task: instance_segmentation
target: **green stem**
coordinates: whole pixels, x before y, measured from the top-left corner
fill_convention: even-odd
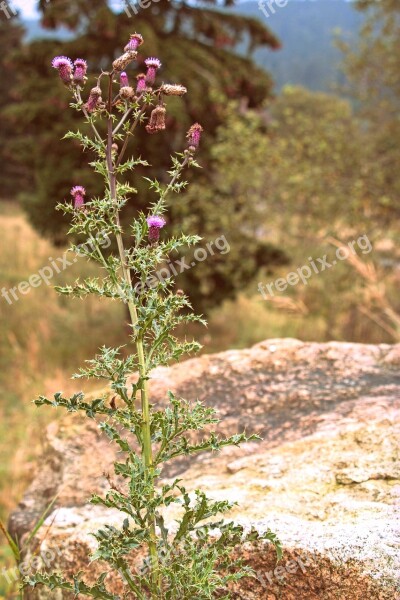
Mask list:
[[[143,595],[132,579],[126,567],[122,565],[119,565],[120,570],[123,575],[125,578],[131,590],[132,590],[136,593],[138,600],[146,600],[145,596]]]
[[[154,483],[154,476],[153,453],[151,437],[150,408],[147,378],[147,373],[143,339],[138,336],[136,344],[139,366],[139,374],[142,382],[140,391],[141,395],[142,422],[143,464],[151,482],[150,503],[153,499],[155,494]],[[154,511],[150,510],[148,514],[149,540],[148,544],[151,561],[151,575],[152,585],[151,596],[152,600],[159,600],[162,596],[162,585],[157,548],[156,524]],[[116,205],[117,199],[117,193],[116,178],[112,155],[113,133],[111,113],[108,120],[107,165],[111,199]],[[122,236],[119,231],[116,236],[122,271],[128,289],[132,288],[130,271],[126,263],[126,256]],[[128,305],[132,325],[134,329],[138,321],[137,307],[131,298]],[[112,86],[112,73],[109,82],[109,98],[111,98]],[[116,225],[120,228],[119,214],[116,210]],[[109,100],[109,110],[111,108]]]

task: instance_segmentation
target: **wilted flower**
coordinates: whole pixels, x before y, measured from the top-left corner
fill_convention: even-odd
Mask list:
[[[160,90],[164,95],[171,96],[182,96],[187,93],[187,88],[181,85],[163,84],[160,89]]]
[[[90,113],[94,112],[98,107],[99,109],[102,103],[101,94],[101,88],[96,86],[96,87],[92,88],[87,102],[85,105],[86,110]]]
[[[135,94],[134,90],[132,87],[128,86],[125,86],[120,88],[120,97],[126,100],[132,99]]]
[[[87,70],[87,63],[85,60],[81,59],[76,59],[74,62],[75,69],[74,71],[73,78],[74,82],[78,84],[86,82],[85,81]]]
[[[155,81],[157,70],[161,67],[161,63],[159,59],[157,58],[151,57],[145,60],[145,62],[146,68],[147,66],[146,82],[148,85],[152,85]]]
[[[72,74],[73,64],[70,58],[63,56],[56,56],[52,61],[52,66],[58,70],[61,80],[66,84],[71,84],[71,78]]]
[[[154,243],[158,242],[160,235],[160,229],[164,227],[166,223],[165,219],[160,216],[154,215],[147,218],[146,220],[149,227],[149,239],[150,243]]]
[[[142,74],[138,74],[137,77],[137,84],[136,93],[140,94],[141,93],[145,91],[146,91],[146,75]]]
[[[138,47],[142,45],[144,40],[143,39],[142,35],[137,33],[135,33],[130,36],[130,40],[124,49],[125,52],[132,51],[136,51]]]
[[[189,141],[189,146],[194,148],[194,149],[198,148],[201,138],[201,134],[203,130],[203,128],[200,124],[196,123],[192,125],[188,132],[187,137]]]
[[[165,122],[166,109],[164,105],[159,105],[153,110],[151,114],[149,123],[146,127],[146,131],[151,134],[157,133],[159,131],[165,130],[166,127]]]
[[[113,62],[113,67],[114,71],[118,71],[119,72],[124,70],[132,61],[136,59],[137,55],[137,52],[132,50],[133,51],[128,51],[118,58]]]
[[[76,186],[71,189],[71,192],[70,192],[74,199],[74,205],[75,209],[79,209],[78,210],[82,208],[84,204],[84,196],[86,195],[86,191],[84,187],[80,186]]]

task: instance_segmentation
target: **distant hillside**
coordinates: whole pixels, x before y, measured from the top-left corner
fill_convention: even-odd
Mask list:
[[[256,61],[273,75],[278,91],[285,84],[300,84],[310,89],[327,91],[344,80],[340,70],[341,53],[334,46],[335,31],[350,41],[355,39],[362,21],[362,15],[354,8],[352,3],[344,0],[289,0],[286,7],[279,8],[275,5],[275,14],[270,14],[266,0],[264,4],[269,17],[265,16],[258,6],[258,2],[246,2],[235,7],[235,11],[254,17],[262,21],[278,36],[282,43],[282,49],[274,52],[268,49],[260,49],[255,54]]]
[[[352,3],[344,0],[289,0],[286,7],[275,6],[275,13],[265,16],[259,7],[258,1],[243,2],[227,10],[241,13],[259,19],[278,35],[282,43],[282,49],[278,51],[262,48],[255,53],[255,58],[258,63],[273,75],[278,92],[285,84],[299,84],[313,90],[329,91],[344,80],[340,70],[341,53],[334,47],[334,35],[335,31],[350,40],[355,39],[363,17],[353,7]],[[26,21],[27,39],[38,37],[70,37],[71,33],[66,30],[55,32],[43,30],[38,21]],[[265,10],[269,13],[267,0],[264,0]]]

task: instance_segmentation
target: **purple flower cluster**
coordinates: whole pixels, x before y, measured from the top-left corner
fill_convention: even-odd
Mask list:
[[[135,91],[129,84],[128,75],[124,69],[130,62],[136,58],[137,50],[143,43],[143,38],[139,33],[134,33],[125,47],[125,54],[114,61],[113,65],[114,73],[119,72],[120,90],[120,96],[127,101],[135,97]],[[86,60],[79,58],[73,62],[68,56],[56,56],[52,62],[52,66],[57,69],[62,82],[69,86],[83,86],[87,79],[87,72],[88,66]],[[171,96],[182,96],[187,92],[186,87],[179,85],[163,84],[160,89],[159,104],[152,111],[146,130],[151,134],[165,129],[166,108],[162,101],[162,95]],[[148,72],[137,74],[136,93],[138,97],[146,91],[152,92],[151,87],[155,82],[158,70],[163,66],[157,57],[149,57],[144,62]],[[196,123],[190,127],[187,136],[189,148],[184,152],[189,158],[189,164],[193,159],[193,155],[199,146],[203,129],[200,124]],[[101,97],[102,91],[98,84],[91,89],[88,100],[82,107],[85,114],[104,109],[104,104]],[[167,223],[161,215],[151,215],[146,219],[149,230],[148,236],[151,244],[156,244],[160,237],[160,231]],[[74,186],[70,192],[74,201],[75,210],[82,210],[85,203],[86,189],[81,186]]]
[[[73,81],[76,84],[80,85],[85,83],[87,70],[87,62],[82,59],[76,59],[74,63],[72,61],[69,57],[61,56],[57,56],[52,61],[52,66],[58,70],[61,79],[66,85],[70,85]]]

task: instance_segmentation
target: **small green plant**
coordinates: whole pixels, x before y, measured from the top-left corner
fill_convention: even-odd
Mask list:
[[[195,440],[190,433],[213,427],[218,421],[215,411],[199,402],[192,404],[169,393],[164,408],[157,410],[150,404],[149,387],[151,370],[199,349],[197,342],[179,340],[174,334],[176,326],[201,319],[191,314],[188,298],[181,292],[173,292],[173,277],[156,278],[155,273],[173,254],[198,242],[199,236],[191,235],[163,239],[162,230],[166,223],[167,199],[171,193],[179,193],[187,184],[181,177],[185,167],[198,167],[195,157],[203,128],[197,123],[189,129],[187,150],[173,157],[168,183],[147,180],[155,196],[147,214],[139,213],[125,236],[120,224],[120,213],[130,197],[137,192],[126,179],[136,167],[145,168],[148,163],[140,157],[126,157],[129,143],[136,127],[144,124],[149,135],[158,133],[166,128],[165,97],[185,95],[186,89],[179,85],[155,85],[157,71],[162,65],[156,57],[145,60],[147,72],[138,75],[136,89],[131,87],[125,68],[137,58],[137,51],[143,40],[141,35],[133,34],[123,55],[115,60],[111,71],[101,73],[85,104],[81,96],[86,79],[87,66],[85,60],[56,57],[52,64],[73,96],[72,108],[82,112],[91,128],[92,136],[69,132],[66,137],[76,140],[94,157],[90,164],[105,181],[104,196],[85,201],[86,190],[80,185],[72,187],[73,203],[63,203],[58,207],[73,217],[70,233],[87,241],[71,248],[75,252],[99,263],[103,271],[102,277],[78,280],[74,285],[55,289],[62,294],[80,299],[90,294],[123,302],[128,307],[131,323],[130,339],[131,355],[119,348],[104,348],[73,377],[109,380],[112,393],[88,401],[81,391],[68,399],[58,392],[52,400],[41,396],[35,404],[66,408],[70,412],[81,412],[98,421],[100,429],[117,445],[122,458],[114,464],[116,474],[125,484],[111,485],[104,498],[94,494],[90,502],[121,511],[121,527],[108,525],[94,534],[99,547],[91,559],[105,561],[111,569],[89,586],[78,573],[71,582],[60,573],[38,573],[26,579],[25,585],[42,585],[92,597],[113,600],[124,598],[168,600],[190,598],[197,599],[230,598],[227,583],[254,574],[240,559],[232,559],[233,550],[245,542],[272,541],[280,557],[280,545],[275,535],[269,530],[261,534],[254,530],[246,533],[242,527],[221,517],[233,506],[228,502],[211,500],[199,489],[190,495],[178,479],[168,485],[159,481],[164,463],[179,457],[220,449],[259,438],[241,433],[224,439],[212,432]],[[122,578],[127,591],[121,596],[114,594],[106,575],[112,572]],[[165,511],[172,503],[178,506],[179,520],[172,529],[165,518]],[[104,240],[115,239],[117,251],[104,253]],[[138,568],[133,568],[135,556],[146,556]]]
[[[10,550],[17,567],[9,570],[13,572],[13,577],[11,577],[11,583],[8,591],[7,598],[18,598],[22,600],[22,584],[23,578],[18,568],[21,564],[23,555],[30,547],[32,541],[44,523],[46,518],[53,507],[57,499],[57,495],[49,504],[40,516],[22,544],[18,539],[13,537],[4,524],[0,519],[0,530],[5,538],[7,544]],[[32,553],[37,556],[37,551]],[[5,579],[10,582],[10,577]],[[3,575],[7,570],[3,569]]]

